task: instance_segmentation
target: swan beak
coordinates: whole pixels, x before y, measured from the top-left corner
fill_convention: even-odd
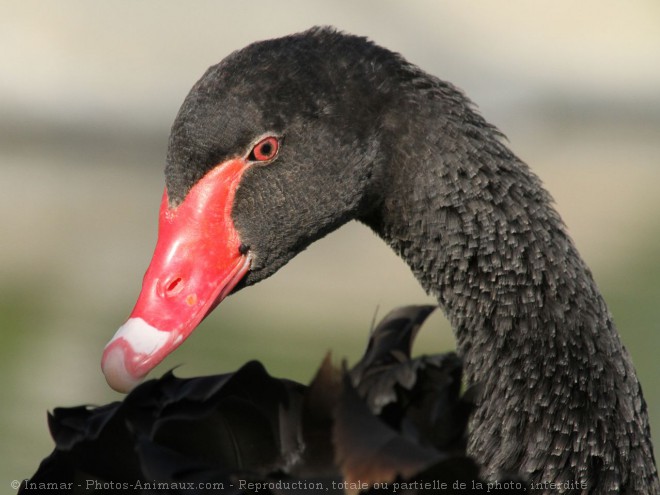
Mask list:
[[[241,241],[231,219],[231,212],[235,191],[247,165],[244,159],[232,159],[217,166],[192,187],[181,204],[170,206],[167,191],[163,194],[159,217],[158,241],[151,262],[144,276],[142,289],[131,315],[105,347],[101,364],[107,382],[115,390],[126,393],[136,386],[149,372],[188,337],[196,327],[231,291],[249,270],[251,259],[249,252],[241,247]]]

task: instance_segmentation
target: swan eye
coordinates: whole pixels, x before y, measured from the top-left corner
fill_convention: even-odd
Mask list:
[[[278,138],[273,136],[268,136],[257,143],[252,149],[248,156],[248,160],[258,162],[267,162],[276,158],[279,148],[280,143]]]

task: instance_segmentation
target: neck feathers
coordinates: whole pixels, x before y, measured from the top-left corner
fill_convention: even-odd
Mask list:
[[[491,473],[506,471],[527,473],[535,480],[555,482],[577,480],[602,489],[602,493],[628,486],[657,484],[645,406],[634,370],[591,274],[578,253],[540,180],[501,143],[501,135],[480,117],[454,87],[438,82],[433,97],[410,103],[411,112],[397,124],[389,122],[391,160],[378,187],[385,192],[364,220],[407,262],[426,291],[436,296],[454,328],[468,381],[483,386],[482,404],[473,415],[472,452]]]

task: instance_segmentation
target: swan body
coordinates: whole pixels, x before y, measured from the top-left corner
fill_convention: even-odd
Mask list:
[[[471,420],[469,452],[478,460],[487,476],[517,472],[537,483],[578,483],[589,487],[580,493],[660,493],[644,399],[630,357],[621,342],[605,302],[538,177],[504,145],[501,132],[484,120],[460,90],[406,62],[401,56],[361,38],[320,27],[300,34],[252,44],[211,67],[191,90],[175,120],[170,137],[158,243],[134,315],[172,338],[140,341],[140,353],[134,350],[126,336],[140,329],[129,321],[106,348],[103,366],[111,386],[129,388],[188,335],[204,315],[230,293],[265,279],[314,241],[352,219],[365,223],[403,258],[426,291],[436,297],[454,329],[467,381],[482,386],[482,398]],[[205,249],[190,257],[179,246],[199,240]],[[205,277],[197,266],[213,266],[213,276]]]
[[[499,478],[496,483],[480,479],[478,465],[465,454],[466,424],[474,405],[471,390],[461,396],[461,360],[453,353],[412,358],[410,353],[416,334],[435,306],[407,306],[392,311],[372,330],[365,354],[351,370],[335,368],[328,354],[309,385],[270,376],[258,361],[249,362],[233,373],[181,379],[170,373],[137,386],[123,400],[97,407],[84,406],[57,408],[47,417],[55,448],[30,479],[21,481],[19,495],[54,486],[62,493],[88,493],[91,488],[104,493],[125,488],[140,494],[202,493],[211,490],[241,494],[263,493],[270,495],[291,492],[302,495],[355,493],[376,486],[383,492],[427,493],[431,489],[445,491],[460,485],[471,488],[470,493],[489,493],[496,487],[501,495],[526,494],[528,485],[519,477]]]

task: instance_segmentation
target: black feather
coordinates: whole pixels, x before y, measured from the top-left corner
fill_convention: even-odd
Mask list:
[[[122,401],[98,407],[57,408],[48,420],[56,444],[53,453],[44,460],[33,477],[22,485],[21,493],[29,493],[42,483],[61,483],[71,486],[60,493],[85,493],[90,483],[96,493],[108,493],[130,484],[132,493],[155,493],[154,484],[159,484],[158,493],[202,493],[199,483],[221,487],[226,494],[255,493],[255,482],[264,493],[318,493],[319,487],[334,494],[354,491],[351,486],[372,488],[377,482],[384,492],[395,491],[394,483],[407,483],[406,493],[422,493],[417,482],[480,482],[478,464],[465,453],[466,425],[472,405],[460,396],[460,361],[453,355],[409,358],[414,337],[432,307],[411,306],[393,311],[373,331],[364,357],[348,372],[334,367],[327,356],[309,386],[271,377],[258,362],[250,362],[234,373],[179,380],[171,373],[139,385]],[[404,338],[393,338],[396,332]]]

